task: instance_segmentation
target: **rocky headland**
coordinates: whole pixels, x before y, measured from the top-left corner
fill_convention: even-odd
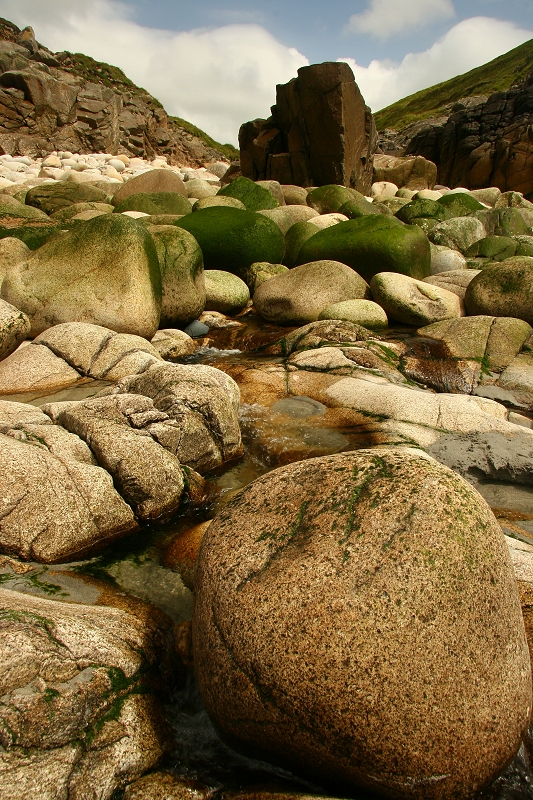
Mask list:
[[[532,794],[533,530],[533,206],[522,191],[488,186],[475,190],[437,183],[437,164],[425,157],[380,155],[371,116],[345,64],[311,65],[282,88],[271,119],[243,125],[240,167],[215,149],[193,153],[178,139],[161,142],[147,122],[137,145],[125,124],[133,101],[128,93],[93,83],[90,109],[85,77],[73,78],[74,56],[46,52],[31,33],[7,24],[0,50],[2,92],[27,116],[27,132],[0,133],[0,437],[0,797],[11,800],[31,795],[48,800],[273,800],[386,797],[402,800],[527,800]],[[50,104],[27,100],[24,87],[55,87],[72,86],[67,116],[50,115]],[[176,126],[145,99],[141,117]],[[319,136],[317,106],[328,135]],[[95,115],[85,129],[84,109]]]

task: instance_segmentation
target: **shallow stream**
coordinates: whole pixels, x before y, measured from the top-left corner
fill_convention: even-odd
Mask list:
[[[172,519],[143,527],[139,532],[112,545],[96,557],[80,562],[47,567],[36,563],[15,567],[11,559],[0,556],[0,584],[10,589],[67,601],[92,604],[103,602],[106,595],[133,595],[160,607],[177,624],[191,620],[192,596],[169,553],[171,544],[192,527],[212,518],[234,493],[262,474],[278,466],[305,458],[365,447],[370,442],[349,427],[332,426],[324,421],[326,407],[309,397],[281,398],[270,410],[258,405],[244,405],[241,409],[241,425],[245,447],[245,456],[205,476],[210,484],[209,500],[199,508],[184,507]],[[203,707],[191,672],[185,688],[174,695],[167,712],[175,735],[166,766],[183,777],[196,779],[209,786],[219,788],[332,794],[329,790],[267,764],[240,756],[227,748],[215,734]],[[533,545],[533,487],[484,480],[476,486],[496,512],[507,534]],[[517,757],[500,778],[478,797],[505,800],[524,800],[533,798],[533,773],[523,746]],[[215,364],[273,362],[281,359],[238,351],[236,344],[236,332],[230,328],[217,338],[218,347],[204,347],[189,361]],[[85,381],[81,385],[49,395],[21,395],[3,398],[41,405],[53,401],[80,399],[93,395],[104,386],[105,382]],[[280,337],[280,330],[272,328],[261,334],[261,345]],[[246,346],[257,345],[258,330],[252,323]],[[408,331],[399,331],[393,337],[410,335]],[[368,797],[366,793],[358,793],[353,798]],[[190,584],[190,576],[184,574],[185,582]]]

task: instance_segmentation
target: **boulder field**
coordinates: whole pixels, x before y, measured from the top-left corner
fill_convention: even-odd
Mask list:
[[[97,798],[250,798],[250,786],[199,771],[194,784],[179,765],[198,763],[189,748],[207,734],[238,774],[256,774],[257,760],[272,763],[272,788],[262,772],[251,793],[258,798],[373,795],[407,800],[473,800],[523,758],[522,742],[531,747],[531,609],[533,602],[533,421],[533,320],[529,303],[533,273],[533,205],[516,192],[437,189],[398,187],[386,173],[371,186],[362,173],[358,189],[332,183],[306,189],[265,176],[224,178],[225,164],[195,169],[102,154],[87,156],[59,151],[44,159],[0,157],[0,684],[0,796],[15,800],[28,793],[47,799],[82,800],[91,784]],[[206,712],[229,750],[217,739],[191,686],[194,673]],[[193,714],[200,738],[178,727]],[[413,182],[423,167],[412,163]]]

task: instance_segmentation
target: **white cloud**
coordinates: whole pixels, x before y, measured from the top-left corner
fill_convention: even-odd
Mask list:
[[[176,32],[143,27],[130,19],[130,9],[123,3],[106,0],[0,0],[0,15],[20,26],[33,25],[38,40],[54,51],[66,50],[83,53],[121,68],[131,80],[143,87],[163,103],[168,113],[184,118],[205,130],[218,141],[236,143],[240,123],[260,116],[268,116],[270,107],[275,101],[275,85],[294,78],[298,68],[310,62],[295,49],[284,46],[262,27],[256,24],[233,24],[215,28]]]
[[[375,111],[385,107],[404,97],[482,65],[533,38],[533,31],[520,28],[513,23],[485,17],[475,17],[463,21],[454,26],[439,40],[424,52],[407,54],[399,65],[387,60],[373,60],[368,67],[359,66],[353,58],[342,58],[337,60],[349,63],[353,70],[356,80],[367,103]]]
[[[345,29],[346,33],[370,34],[384,40],[396,34],[422,27],[439,20],[452,18],[456,15],[452,0],[370,0],[370,5],[364,12],[351,16]]]

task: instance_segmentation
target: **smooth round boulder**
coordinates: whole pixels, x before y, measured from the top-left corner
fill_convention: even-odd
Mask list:
[[[205,310],[226,313],[243,308],[248,302],[250,298],[250,293],[247,284],[234,274],[220,270],[206,270],[204,273],[206,298],[205,305]]]
[[[467,268],[467,262],[465,257],[458,251],[444,246],[431,244],[431,256],[430,275],[436,275],[445,272]]]
[[[198,318],[205,306],[205,288],[202,251],[193,236],[186,231],[173,225],[157,225],[146,227],[153,239],[158,257],[162,284],[162,298],[160,327],[170,327],[178,323],[187,324]]]
[[[339,261],[350,266],[368,281],[378,272],[395,272],[408,275],[421,280],[429,275],[431,258],[429,240],[419,227],[405,225],[393,216],[369,215],[343,222],[321,231],[302,244],[297,257],[297,264],[326,259]],[[313,225],[314,219],[309,224]]]
[[[193,205],[193,211],[198,211],[204,208],[215,206],[225,206],[239,209],[246,210],[245,205],[239,200],[236,198],[217,195],[212,196],[208,196],[198,199]]]
[[[144,172],[131,178],[113,194],[113,205],[120,203],[130,196],[141,193],[150,193],[169,192],[178,193],[186,197],[187,195],[184,183],[176,173],[168,169],[160,168],[162,169],[152,169]]]
[[[315,188],[308,192],[307,197],[307,205],[317,211],[319,215],[333,213],[339,211],[342,205],[356,197],[361,197],[361,195],[343,186],[335,184],[328,184]]]
[[[503,534],[486,501],[463,479],[422,452],[404,447],[381,447],[300,461],[273,471],[252,482],[231,499],[205,532],[196,564],[193,639],[195,666],[203,703],[218,732],[232,748],[275,763],[339,789],[349,798],[360,788],[403,800],[466,800],[488,785],[512,759],[528,726],[531,703],[531,675],[528,648],[512,564]]]
[[[176,192],[160,192],[156,193],[142,193],[131,195],[122,201],[115,204],[114,213],[122,213],[130,211],[142,212],[149,215],[159,215],[163,214],[180,215],[184,215],[192,212],[192,206],[189,200],[182,195]]]
[[[203,199],[217,195],[217,189],[205,180],[199,179],[189,179],[185,184],[186,193],[189,198]]]
[[[429,238],[435,245],[442,245],[459,251],[464,254],[474,243],[486,237],[486,229],[480,220],[473,217],[459,217],[443,221],[434,226],[429,234]]]
[[[322,310],[333,303],[348,300],[369,298],[370,294],[368,284],[358,274],[345,264],[330,260],[323,260],[304,264],[263,283],[257,288],[253,296],[254,307],[261,316],[270,322],[282,325],[302,325],[317,320]]]
[[[266,188],[245,177],[240,176],[219,190],[218,196],[232,197],[240,200],[249,211],[256,211],[275,208],[279,206],[279,202],[270,191]]]
[[[288,268],[280,264],[271,264],[267,262],[258,262],[251,265],[247,270],[245,282],[249,288],[252,295],[260,285],[266,281],[271,279],[276,276],[288,272]]]
[[[533,257],[512,257],[495,265],[486,267],[469,283],[465,296],[465,306],[469,315],[489,315],[499,317],[515,317],[533,325]]]
[[[383,308],[376,303],[372,301],[364,299],[357,299],[355,300],[349,300],[329,305],[319,315],[319,320],[340,320],[349,321],[357,324],[369,329],[380,329],[388,327],[388,321],[387,316]]]
[[[439,198],[437,202],[445,208],[449,212],[449,216],[454,218],[466,216],[469,216],[478,211],[482,211],[486,208],[482,203],[468,192],[450,192]]]
[[[370,285],[373,298],[386,312],[388,317],[408,325],[425,325],[445,319],[456,318],[464,315],[464,309],[461,299],[454,293],[436,286],[401,275],[385,272],[377,275],[372,278]]]
[[[285,246],[284,237],[276,223],[262,215],[229,207],[209,207],[186,216],[175,222],[176,226],[189,231],[197,241],[203,253],[205,269],[217,269],[232,273],[244,279],[246,270],[252,263],[259,261],[267,261],[271,263],[281,263],[284,254]]]
[[[97,211],[103,213],[112,213],[114,209],[112,205],[107,203],[91,202],[79,202],[81,203],[76,203],[54,212],[51,216],[52,219],[60,221],[64,221],[69,220],[84,212],[91,211]]]
[[[289,268],[293,268],[297,263],[300,250],[302,246],[308,239],[317,234],[318,228],[309,221],[302,221],[293,224],[285,236],[285,254],[283,258],[283,264]]]
[[[305,206],[307,203],[307,189],[296,185],[286,184],[282,184],[281,188],[285,204],[290,205],[300,205]]]
[[[8,272],[2,285],[2,294],[5,299],[28,315],[31,322],[31,335],[35,336],[48,328],[63,322],[88,322],[105,327],[120,333],[132,333],[150,339],[158,329],[161,305],[161,275],[156,250],[152,239],[144,227],[128,217],[117,214],[105,214],[88,221],[77,223],[75,228],[50,240],[36,251],[25,261],[12,267]]]
[[[27,193],[25,199],[26,205],[37,208],[49,215],[61,209],[74,204],[85,202],[107,203],[108,195],[100,189],[88,184],[80,184],[68,181],[59,181],[51,183],[46,183],[30,188]]]

